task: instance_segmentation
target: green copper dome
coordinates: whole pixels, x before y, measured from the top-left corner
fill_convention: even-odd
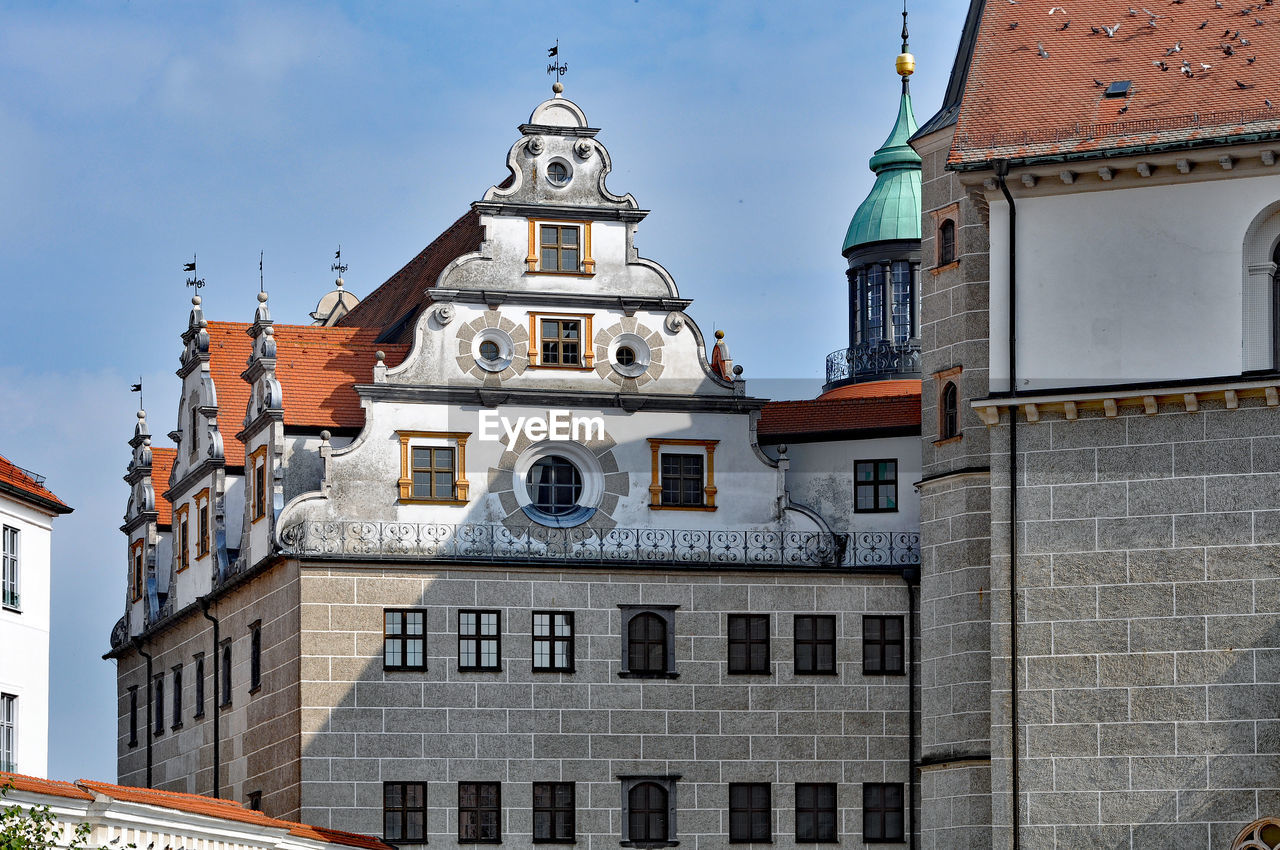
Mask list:
[[[918,130],[912,108],[910,94],[904,85],[898,117],[890,135],[868,163],[877,176],[873,188],[854,214],[843,243],[842,254],[862,245],[889,240],[921,240],[921,158],[906,141]]]

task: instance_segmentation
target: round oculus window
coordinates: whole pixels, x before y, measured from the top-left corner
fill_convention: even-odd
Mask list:
[[[479,348],[479,352],[481,359],[488,361],[495,361],[501,359],[501,351],[496,341],[486,339],[481,342]]]
[[[561,516],[575,510],[582,493],[583,484],[581,474],[576,466],[565,458],[555,455],[539,458],[529,469],[526,479],[530,500],[534,508],[551,516]]]
[[[628,346],[619,346],[615,352],[615,358],[617,363],[624,367],[629,367],[635,364],[636,360],[635,350]]]
[[[548,181],[555,186],[566,186],[570,178],[569,167],[562,162],[554,161],[547,166],[546,176]]]

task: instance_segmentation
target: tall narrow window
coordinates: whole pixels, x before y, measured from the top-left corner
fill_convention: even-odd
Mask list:
[[[194,703],[194,718],[203,718],[205,711],[204,707],[205,697],[205,660],[203,654],[195,655]]]
[[[404,609],[386,609],[384,613],[384,670],[425,670],[425,634],[426,614],[425,610]]]
[[[495,610],[484,611],[468,610],[459,610],[458,665],[460,670],[477,671],[500,670],[500,612]]]
[[[262,446],[250,456],[251,464],[252,488],[252,520],[257,521],[266,515],[267,507],[266,446]]]
[[[540,271],[547,272],[578,272],[580,268],[580,229],[576,226],[544,225],[540,226],[540,256],[541,260]]]
[[[257,691],[261,686],[261,621],[255,621],[250,627],[250,693]]]
[[[836,644],[834,615],[794,615],[794,670],[796,674],[809,675],[836,674],[835,656]]]
[[[196,532],[197,536],[196,543],[196,558],[205,557],[209,552],[210,546],[210,515],[209,490],[205,489],[195,498],[196,510]]]
[[[913,271],[911,261],[894,261],[891,267],[891,303],[892,339],[895,344],[904,344],[914,336],[913,293]]]
[[[175,520],[177,533],[175,542],[177,566],[178,572],[187,569],[190,563],[189,536],[189,525],[188,520],[189,506],[184,504],[176,512]]]
[[[454,449],[445,447],[412,447],[411,454],[412,498],[417,499],[446,501],[455,499],[455,470]]]
[[[138,690],[137,686],[132,686],[128,689],[129,697],[129,732],[128,747],[136,747],[138,744]]]
[[[730,842],[772,842],[771,821],[771,796],[769,783],[729,783]]]
[[[390,842],[402,842],[413,843],[422,842],[425,838],[426,802],[426,784],[421,782],[384,782],[384,839]]]
[[[629,639],[628,654],[628,668],[631,673],[662,673],[667,671],[667,629],[665,619],[655,613],[641,612],[632,617],[627,626]]]
[[[140,540],[134,543],[132,549],[132,564],[131,568],[132,578],[131,597],[134,602],[138,601],[142,598],[144,585],[144,555],[145,543]]]
[[[183,680],[183,670],[181,665],[177,665],[172,668],[172,728],[177,729],[182,727],[182,702]]]
[[[728,619],[728,672],[732,674],[756,674],[770,672],[769,616],[764,614],[729,614]]]
[[[574,668],[574,625],[573,614],[569,612],[533,612],[532,617],[532,631],[533,635],[532,652],[532,666],[534,670],[554,672],[572,672]]]
[[[220,678],[220,706],[231,706],[232,698],[231,686],[232,680],[232,643],[228,640],[223,642],[221,649],[221,660],[219,672]]]
[[[938,231],[938,256],[937,265],[944,266],[956,261],[955,223],[948,218],[940,224]]]
[[[797,783],[795,787],[796,810],[795,814],[796,842],[837,842],[836,784],[830,783]]]
[[[903,616],[881,616],[863,615],[863,675],[900,674],[904,672],[904,649]]]
[[[626,839],[633,843],[666,842],[671,840],[669,817],[669,801],[667,789],[655,782],[639,782],[630,789],[627,796],[628,807],[626,824],[627,828]]]
[[[19,563],[19,532],[17,528],[4,525],[0,533],[0,586],[3,607],[15,610],[20,609]]]
[[[868,270],[864,295],[864,316],[863,325],[865,332],[864,341],[870,343],[885,340],[884,327],[884,296],[885,270],[882,264],[873,264]]]
[[[458,782],[458,843],[501,843],[501,803],[500,782]]]
[[[874,460],[872,461],[856,461],[855,466],[855,512],[884,512],[897,511],[897,460]]]
[[[18,696],[10,694],[0,693],[0,769],[9,772],[17,772],[17,750]]]
[[[164,716],[165,712],[164,691],[164,678],[162,674],[154,676],[153,683],[153,735],[158,736],[164,734]]]
[[[903,783],[865,783],[863,787],[863,839],[865,843],[894,842],[904,842],[904,816]]]
[[[948,381],[944,387],[942,394],[940,409],[941,420],[940,439],[948,439],[959,435],[958,414],[958,392],[955,382]]]
[[[533,842],[538,843],[573,843],[575,839],[575,787],[573,782],[533,783]]]
[[[198,427],[201,415],[197,407],[193,404],[190,410],[189,457],[194,461],[197,456],[198,442]]]

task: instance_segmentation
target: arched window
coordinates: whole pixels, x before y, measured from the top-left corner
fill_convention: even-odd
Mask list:
[[[938,241],[938,266],[947,265],[956,261],[955,226],[954,221],[945,218],[939,226],[937,235]]]
[[[668,840],[668,797],[666,789],[654,782],[641,782],[632,787],[628,795],[628,839],[632,842],[664,842]]]
[[[958,392],[955,382],[948,381],[942,390],[940,409],[940,439],[948,439],[959,435],[958,410]]]
[[[631,673],[665,673],[667,669],[667,629],[665,620],[656,613],[642,612],[633,616],[628,624],[628,668]]]

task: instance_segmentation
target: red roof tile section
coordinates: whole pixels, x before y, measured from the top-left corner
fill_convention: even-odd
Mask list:
[[[1228,137],[1280,130],[1280,5],[1231,2],[1218,9],[1211,0],[1148,4],[1158,18],[1126,0],[1077,0],[1062,6],[1000,2],[987,2],[977,39],[950,160],[953,164],[976,163],[994,157],[1017,158],[1079,153]],[[1132,81],[1128,97],[1105,97],[1106,87],[1117,81]]]
[[[821,394],[817,400],[828,400],[849,398],[892,397],[921,394],[921,380],[887,380],[845,385]]]
[[[479,222],[479,214],[472,210],[463,215],[413,259],[358,304],[338,322],[340,327],[364,327],[385,330],[407,318],[394,335],[394,343],[412,340],[414,320],[427,303],[426,290],[435,286],[440,274],[448,264],[461,255],[478,250],[484,237],[484,229]]]
[[[364,412],[353,384],[371,382],[376,350],[384,350],[388,367],[400,364],[408,353],[408,344],[374,344],[379,331],[373,328],[275,325],[273,330],[277,347],[276,372],[284,396],[284,425],[302,428],[357,429],[364,425]],[[217,393],[219,408],[219,425],[227,466],[237,467],[244,464],[244,445],[234,436],[243,428],[243,419],[250,397],[250,386],[241,377],[252,351],[252,340],[246,332],[250,324],[229,322],[209,322],[210,369]]]
[[[172,507],[170,501],[161,495],[169,489],[169,481],[172,468],[176,458],[176,449],[165,447],[152,447],[152,486],[155,493],[155,503],[158,516],[157,523],[161,526],[172,526]]]
[[[4,457],[0,455],[0,485],[11,492],[15,491],[18,496],[30,497],[32,504],[57,513],[69,513],[72,509],[64,504],[54,493],[45,487],[29,472],[15,465]]]
[[[913,395],[870,397],[820,398],[812,400],[770,402],[764,407],[757,428],[758,436],[764,442],[780,442],[782,438],[790,438],[854,432],[885,432],[918,433],[921,421],[921,400],[918,393]]]
[[[260,812],[248,809],[239,802],[212,798],[199,795],[117,785],[80,779],[76,783],[58,782],[12,773],[0,772],[0,787],[11,783],[16,790],[54,795],[70,798],[92,800],[98,795],[121,801],[156,806],[270,828],[287,830],[291,835],[312,840],[372,850],[394,850],[389,846],[376,838],[272,818]]]

